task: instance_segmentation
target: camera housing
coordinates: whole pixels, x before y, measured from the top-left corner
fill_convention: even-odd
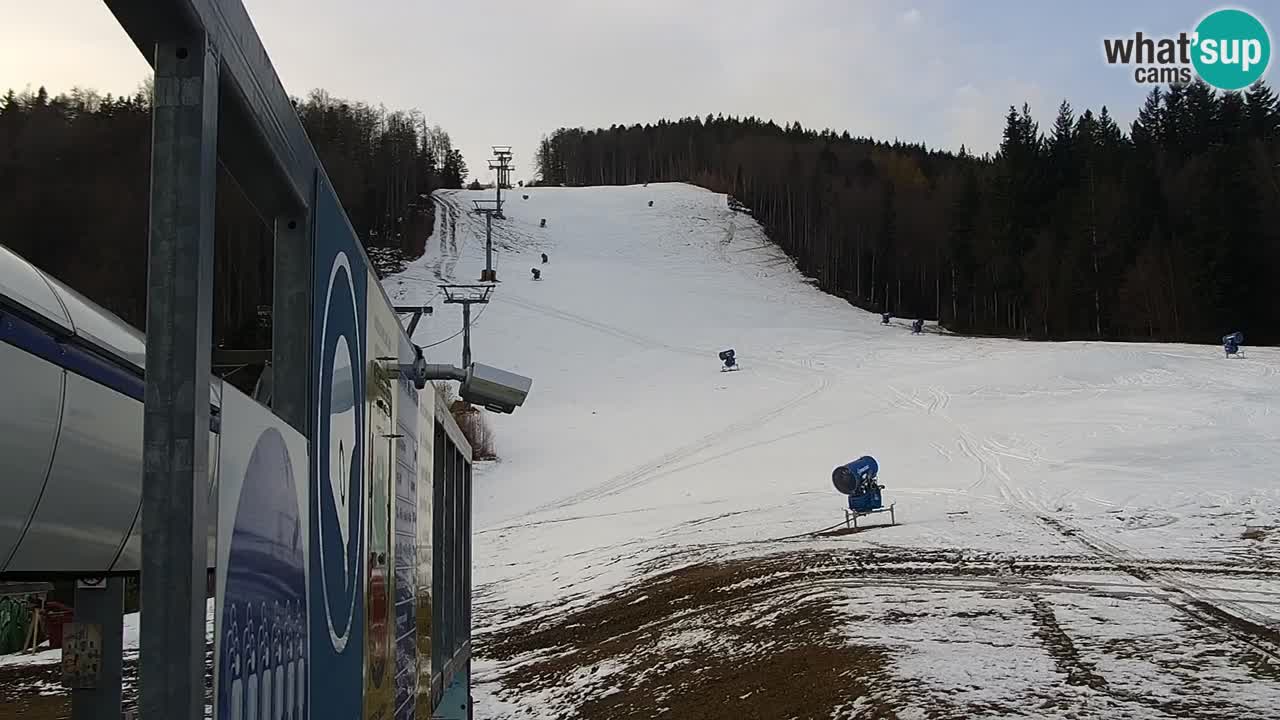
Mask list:
[[[481,406],[493,412],[509,414],[524,402],[531,388],[532,379],[494,367],[478,363],[474,363],[466,370],[466,379],[462,381],[458,394],[464,401]]]

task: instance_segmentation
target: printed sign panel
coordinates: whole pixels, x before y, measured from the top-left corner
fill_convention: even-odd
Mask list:
[[[366,720],[390,720],[394,709],[395,688],[393,608],[394,590],[391,505],[395,416],[396,382],[398,375],[398,321],[392,310],[376,291],[377,278],[369,269],[370,300],[367,304],[366,399],[369,421],[368,441],[369,459],[367,463],[368,539],[366,641],[366,658],[364,694]]]
[[[308,587],[310,611],[310,707],[324,708],[323,717],[350,718],[361,717],[365,642],[365,483],[367,455],[366,360],[368,355],[365,318],[368,275],[357,240],[332,189],[318,173],[314,206],[314,244],[312,382],[313,412],[310,511],[311,524]]]
[[[416,629],[417,543],[417,483],[419,392],[408,377],[399,376],[397,380],[396,419],[397,426],[394,513],[395,546],[394,550],[395,658],[396,665],[395,696],[395,720],[411,720],[415,717],[418,664]],[[403,335],[399,339],[400,362],[409,363],[414,359],[413,347]]]
[[[417,427],[416,500],[417,513],[416,538],[416,555],[415,622],[418,661],[416,687],[417,698],[415,702],[418,718],[428,718],[431,713],[432,602],[433,582],[433,489],[431,480],[435,409],[435,390],[430,385],[419,394]]]
[[[97,689],[101,670],[102,648],[102,624],[68,623],[62,627],[62,678],[64,686],[71,689]]]
[[[254,718],[307,718],[308,632],[306,586],[308,546],[308,447],[306,439],[264,407],[233,388],[224,388],[221,461],[218,488],[218,533],[215,613],[215,709],[219,720],[248,720]]]

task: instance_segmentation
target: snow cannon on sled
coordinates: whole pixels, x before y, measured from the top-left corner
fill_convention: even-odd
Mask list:
[[[735,352],[732,348],[720,352],[718,356],[720,360],[724,363],[724,367],[721,370],[722,372],[733,371],[740,369],[736,361]]]
[[[862,516],[888,511],[891,516],[891,524],[897,525],[894,513],[894,504],[884,507],[881,492],[885,487],[878,482],[878,462],[870,456],[864,456],[834,469],[832,475],[833,484],[838,491],[848,497],[847,507],[845,511],[846,527],[857,527],[857,519]]]
[[[1243,333],[1238,331],[1222,338],[1223,346],[1226,357],[1230,357],[1238,354],[1243,343]]]

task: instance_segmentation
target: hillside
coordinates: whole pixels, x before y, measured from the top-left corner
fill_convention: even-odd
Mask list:
[[[535,378],[528,402],[512,416],[490,416],[500,459],[475,477],[477,718],[699,718],[1032,716],[1046,718],[1265,717],[1280,701],[1280,604],[1280,494],[1273,479],[1280,460],[1280,350],[1246,348],[1244,358],[1227,360],[1214,346],[1039,342],[966,338],[927,328],[919,337],[820,291],[723,195],[680,184],[641,186],[515,190],[495,231],[500,285],[475,322],[473,357]],[[438,191],[436,225],[425,256],[384,283],[396,302],[437,301],[415,335],[431,362],[459,362],[461,312],[435,298],[439,282],[474,282],[484,264],[483,219],[467,213],[479,192]],[[864,454],[874,455],[899,523],[846,533],[831,469]],[[743,370],[720,374],[717,352],[733,347]]]

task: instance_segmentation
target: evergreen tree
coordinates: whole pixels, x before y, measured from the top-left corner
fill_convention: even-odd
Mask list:
[[[452,189],[459,189],[463,187],[468,172],[460,150],[450,149],[447,153],[441,171],[441,179],[442,187]]]
[[[1250,132],[1253,137],[1267,141],[1275,140],[1280,134],[1280,108],[1278,108],[1277,97],[1264,81],[1258,80],[1246,90],[1247,116]]]
[[[1185,101],[1186,123],[1184,141],[1188,144],[1184,149],[1196,153],[1204,152],[1216,138],[1218,108],[1218,101],[1212,88],[1201,79],[1197,78],[1186,90]]]
[[[1158,86],[1152,88],[1132,125],[1130,134],[1134,145],[1147,151],[1162,141],[1163,125],[1163,93]]]

